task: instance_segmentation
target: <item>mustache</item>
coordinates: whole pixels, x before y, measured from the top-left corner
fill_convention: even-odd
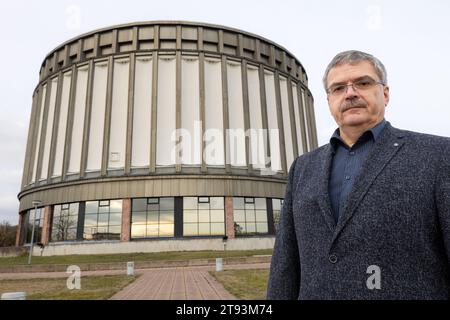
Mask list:
[[[365,108],[367,107],[367,103],[364,101],[360,99],[348,99],[350,100],[346,100],[341,104],[340,111],[343,112],[344,112],[349,109],[354,108]]]

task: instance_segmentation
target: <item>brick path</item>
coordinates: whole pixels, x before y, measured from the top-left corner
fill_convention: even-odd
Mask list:
[[[116,300],[235,300],[236,298],[224,289],[222,285],[211,276],[208,271],[215,271],[215,266],[203,266],[199,267],[188,267],[139,269],[135,270],[138,279],[114,295],[111,299]],[[42,273],[0,273],[0,279],[60,278],[68,277],[69,275],[64,272],[44,272]],[[223,265],[224,270],[241,269],[265,269],[269,268],[269,263],[256,263],[249,264]],[[106,270],[102,271],[83,271],[81,276],[93,276],[126,274],[126,270]]]
[[[111,299],[116,300],[206,300],[234,300],[236,298],[225,290],[206,270],[196,270],[184,268],[179,268],[175,269],[166,269],[145,271],[137,280],[113,296]]]
[[[205,267],[174,268],[150,269],[145,270],[141,276],[134,282],[126,287],[121,291],[115,294],[111,299],[116,300],[234,300],[238,299],[224,289],[224,287],[211,276],[208,271],[214,271],[215,267],[207,266]],[[257,264],[251,264],[229,265],[224,266],[224,270],[237,269],[269,268],[269,263],[261,263]]]

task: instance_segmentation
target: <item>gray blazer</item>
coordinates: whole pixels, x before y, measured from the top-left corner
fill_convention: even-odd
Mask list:
[[[332,155],[329,143],[297,158],[291,167],[272,260],[267,295],[268,299],[450,299],[450,139],[396,129],[388,123],[374,145],[362,167],[341,217],[336,226],[332,215],[328,191],[328,180]],[[374,288],[374,275],[378,277],[380,288]],[[369,266],[379,267],[378,275]]]

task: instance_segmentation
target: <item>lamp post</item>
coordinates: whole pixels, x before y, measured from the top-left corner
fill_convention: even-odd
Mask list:
[[[29,254],[28,261],[29,266],[31,263],[32,255],[33,251],[34,241],[35,225],[36,221],[37,207],[43,203],[39,200],[33,200],[32,203],[35,209],[34,208],[34,213],[32,230],[31,241]]]

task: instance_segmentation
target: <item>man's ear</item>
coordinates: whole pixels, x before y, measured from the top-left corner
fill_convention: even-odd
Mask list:
[[[383,90],[385,103],[385,106],[387,106],[389,102],[390,97],[390,93],[389,89],[390,90],[389,86],[385,85]]]

